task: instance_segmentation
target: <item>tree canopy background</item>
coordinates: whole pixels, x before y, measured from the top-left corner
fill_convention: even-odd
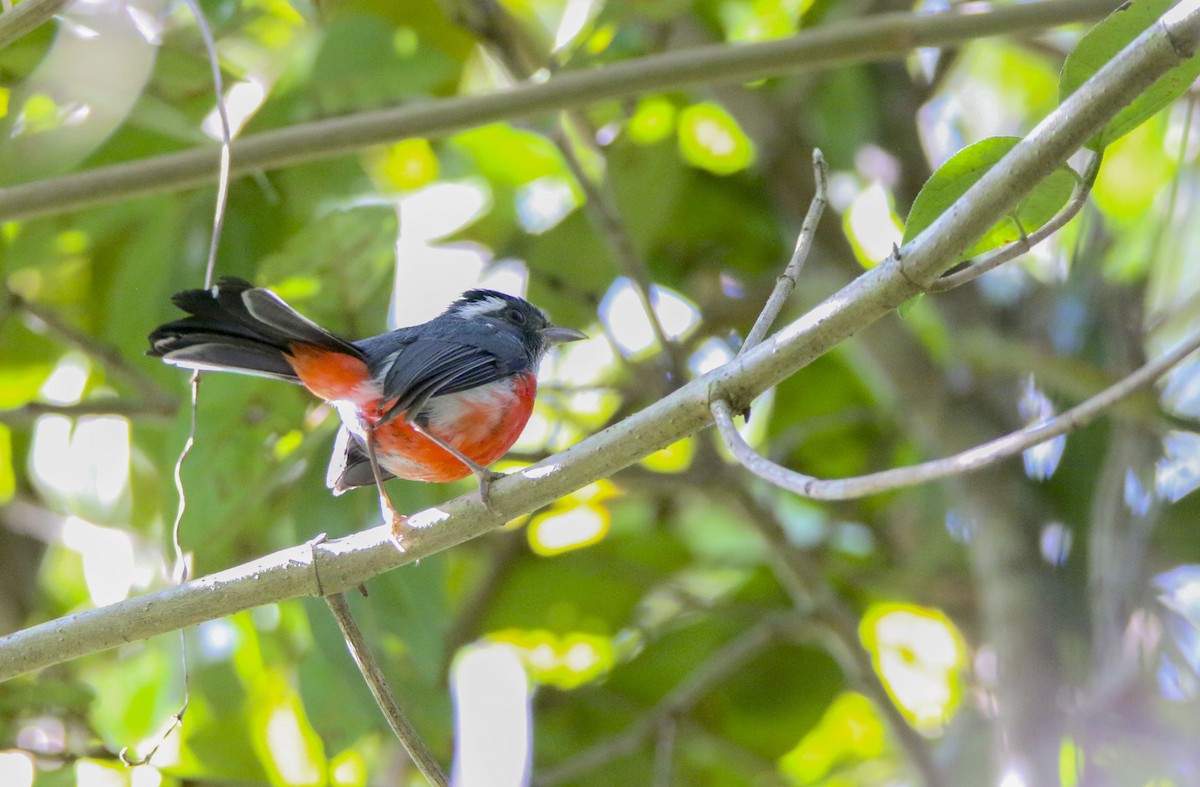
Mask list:
[[[1121,403],[1103,421],[978,474],[846,502],[816,504],[757,479],[732,462],[714,434],[704,431],[487,536],[375,578],[351,603],[401,705],[443,763],[453,753],[455,705],[447,675],[462,653],[505,642],[520,656],[532,684],[534,780],[577,785],[904,784],[1190,784],[1199,778],[1200,554],[1193,489],[1200,484],[1198,366],[1185,362],[1159,387]],[[819,146],[829,164],[829,206],[782,325],[890,254],[922,186],[958,150],[991,136],[1024,136],[1058,105],[1064,57],[1113,3],[1072,3],[1075,24],[1019,31],[880,60],[878,51],[847,52],[843,64],[730,84],[718,69],[694,86],[649,91],[351,150],[332,133],[309,141],[337,155],[307,156],[233,178],[215,270],[269,287],[323,326],[354,339],[429,318],[476,280],[516,290],[591,338],[548,359],[536,415],[503,470],[529,463],[616,422],[733,357],[784,267],[815,185],[810,152]],[[186,374],[141,356],[149,329],[176,315],[168,296],[203,284],[215,191],[205,177],[96,197],[72,197],[70,175],[214,144],[218,121],[205,42],[186,5],[143,1],[80,5],[0,48],[0,197],[39,182],[48,189],[39,208],[10,198],[0,235],[0,633],[171,585],[175,465],[192,423]],[[918,299],[842,344],[754,402],[745,435],[768,458],[821,478],[847,477],[949,454],[1080,403],[1195,330],[1198,316],[1195,105],[1191,93],[1109,145],[1085,209],[1050,240],[963,288]],[[0,782],[7,784],[422,784],[382,719],[322,601],[276,603],[187,629],[189,709],[148,765],[126,769],[117,752],[147,753],[181,707],[184,679],[175,635],[132,643],[0,684]],[[505,92],[512,85],[714,43],[739,46],[913,9],[902,3],[783,0],[404,0],[200,2],[218,47],[228,109],[240,137],[401,106]],[[206,374],[200,387],[195,443],[182,466],[182,544],[198,577],[325,534],[333,539],[378,524],[378,499],[368,488],[333,499],[323,481],[337,416],[300,390],[270,380]],[[471,490],[471,481],[442,486],[392,482],[392,500],[413,513]],[[1015,708],[1018,739],[998,734],[997,715]],[[977,546],[983,532],[1006,534],[1000,556]]]

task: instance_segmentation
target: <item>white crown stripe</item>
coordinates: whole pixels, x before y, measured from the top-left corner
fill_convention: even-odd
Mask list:
[[[486,296],[481,299],[460,305],[455,308],[455,312],[460,316],[468,318],[487,314],[496,313],[510,305],[507,301],[497,296]]]

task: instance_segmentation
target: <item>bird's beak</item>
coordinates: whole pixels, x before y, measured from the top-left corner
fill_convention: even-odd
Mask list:
[[[553,345],[586,339],[589,338],[583,333],[573,329],[551,325],[541,330],[541,336],[547,344]]]

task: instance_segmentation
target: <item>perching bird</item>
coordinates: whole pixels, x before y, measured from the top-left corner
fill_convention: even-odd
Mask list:
[[[537,389],[536,372],[540,360],[551,345],[587,338],[579,331],[552,325],[545,313],[524,299],[483,288],[470,290],[432,321],[353,342],[337,337],[296,312],[275,294],[236,277],[223,277],[213,289],[180,291],[171,300],[190,316],[160,326],[149,335],[150,355],[184,368],[234,372],[276,378],[300,384],[336,408],[342,421],[326,481],[335,495],[357,486],[377,483],[385,516],[390,517],[398,540],[404,519],[392,506],[381,483],[390,477],[439,482],[454,481],[475,473],[486,505],[489,482],[499,475],[486,469],[510,449],[530,417]]]

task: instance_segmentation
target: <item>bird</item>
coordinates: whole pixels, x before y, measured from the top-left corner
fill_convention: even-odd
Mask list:
[[[277,379],[301,385],[337,410],[341,421],[326,479],[327,487],[337,496],[354,487],[376,485],[384,518],[391,523],[393,540],[401,550],[406,518],[396,511],[382,483],[392,477],[431,482],[450,482],[475,474],[483,502],[490,510],[489,484],[501,475],[487,469],[510,449],[529,419],[537,392],[536,373],[541,359],[552,346],[588,338],[582,332],[552,324],[545,312],[522,298],[489,289],[470,289],[429,322],[350,342],[301,315],[276,294],[238,277],[226,276],[210,288],[186,290],[172,296],[172,303],[189,316],[162,324],[150,333],[148,355],[175,366],[198,371],[224,371]]]

